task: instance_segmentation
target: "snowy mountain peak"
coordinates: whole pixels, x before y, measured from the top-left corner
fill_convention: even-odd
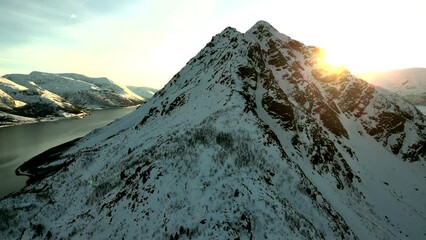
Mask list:
[[[271,25],[268,22],[264,21],[258,21],[255,25],[250,28],[245,34],[246,35],[256,39],[261,43],[262,43],[264,39],[266,40],[270,40],[270,38],[277,38],[281,41],[287,42],[287,41],[291,39],[287,36],[281,33],[277,30]]]
[[[234,28],[232,27],[228,27],[226,28],[221,32],[217,35],[222,36],[230,36],[236,34],[241,34]]]
[[[23,190],[0,201],[0,211],[5,217],[0,223],[0,233],[9,238],[24,238],[50,236],[58,238],[96,238],[100,239],[123,238],[162,239],[196,238],[241,239],[279,239],[285,236],[290,239],[424,239],[426,226],[424,219],[426,212],[424,181],[426,145],[425,118],[414,107],[399,97],[379,90],[346,72],[331,73],[319,64],[317,48],[309,47],[278,32],[263,22],[259,23],[245,34],[229,28],[217,35],[161,90],[134,112],[78,140],[45,153],[20,167],[18,172],[33,176],[33,183]],[[46,163],[37,159],[55,159]]]
[[[274,33],[279,33],[272,25],[267,22],[263,20],[260,20],[251,27],[247,32],[250,33],[256,32],[261,33],[269,32]]]

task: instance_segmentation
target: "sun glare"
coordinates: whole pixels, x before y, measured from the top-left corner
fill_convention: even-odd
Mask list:
[[[342,58],[337,54],[333,53],[333,52],[322,49],[320,55],[320,61],[321,67],[330,72],[340,72],[346,69],[344,65],[343,64]]]

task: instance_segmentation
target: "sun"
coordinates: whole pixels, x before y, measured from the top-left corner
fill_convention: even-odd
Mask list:
[[[335,52],[329,50],[321,49],[319,55],[319,61],[320,67],[330,73],[340,73],[346,70],[346,68],[343,63],[344,61],[343,62],[344,57]]]

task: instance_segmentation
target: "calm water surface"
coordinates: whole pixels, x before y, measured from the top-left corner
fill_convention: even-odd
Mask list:
[[[97,128],[103,127],[117,118],[119,118],[135,110],[135,108],[121,108],[117,109],[113,109],[96,111],[92,111],[90,115],[82,119],[73,119],[50,122],[37,123],[11,127],[0,128],[0,198],[25,186],[27,177],[15,175],[15,169],[24,162],[36,155],[43,152],[48,149],[58,145],[82,136]]]

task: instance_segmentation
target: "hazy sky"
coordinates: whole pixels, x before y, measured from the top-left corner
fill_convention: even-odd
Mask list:
[[[128,84],[149,86],[160,88],[176,73],[215,35],[228,26],[234,27],[241,32],[245,32],[259,20],[266,20],[281,32],[306,44],[325,48],[329,53],[331,59],[345,66],[354,73],[413,67],[426,67],[426,35],[424,31],[426,20],[426,0],[284,0],[279,1],[267,0],[126,0],[0,0],[0,75],[11,73],[28,73],[34,70],[57,73],[62,72],[74,72],[92,76],[104,76]]]

